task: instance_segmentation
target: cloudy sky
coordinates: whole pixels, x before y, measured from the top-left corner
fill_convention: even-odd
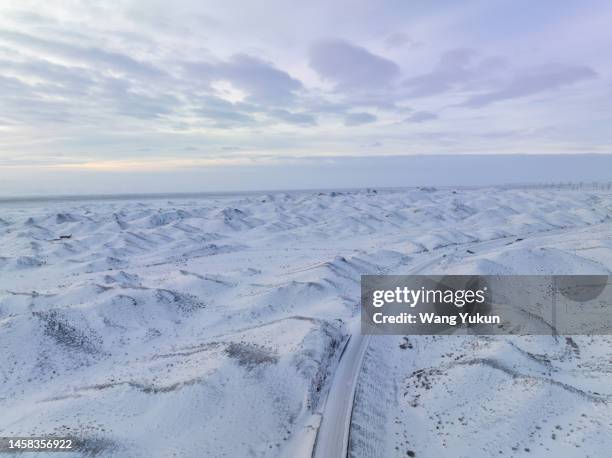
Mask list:
[[[612,61],[609,57],[612,40],[612,3],[604,1],[571,2],[514,0],[484,1],[281,1],[139,0],[104,2],[85,0],[3,0],[0,9],[0,178],[49,171],[149,171],[201,167],[224,167],[292,163],[303,160],[424,154],[509,153],[610,153],[612,144]]]

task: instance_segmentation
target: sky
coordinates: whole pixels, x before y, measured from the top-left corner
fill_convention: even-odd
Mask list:
[[[203,170],[208,175],[233,168],[259,170],[258,182],[266,183],[266,167],[283,167],[299,174],[300,164],[322,166],[329,161],[377,165],[378,158],[411,155],[611,153],[612,149],[612,61],[608,55],[612,40],[612,3],[604,1],[569,2],[512,0],[484,1],[264,1],[138,0],[103,2],[80,0],[0,1],[0,193],[53,192],[62,181],[74,184],[57,191],[110,190],[122,174],[149,174],[151,183],[135,190],[153,191],[158,173]]]

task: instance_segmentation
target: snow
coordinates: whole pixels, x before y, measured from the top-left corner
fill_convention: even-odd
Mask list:
[[[612,265],[612,195],[604,190],[483,189],[423,189],[335,192],[288,192],[166,199],[5,202],[0,205],[0,418],[0,435],[77,434],[102,456],[291,456],[310,448],[344,343],[359,315],[360,275],[387,273],[609,273]],[[606,337],[540,338],[410,337],[411,349],[398,336],[371,338],[357,387],[350,451],[356,456],[405,456],[408,449],[420,456],[467,456],[467,447],[477,447],[474,457],[499,453],[521,455],[525,448],[554,456],[579,456],[611,448],[609,396],[610,342]]]

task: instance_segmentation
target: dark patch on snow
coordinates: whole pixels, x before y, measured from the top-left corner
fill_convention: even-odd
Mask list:
[[[58,344],[68,348],[88,353],[99,353],[102,340],[94,331],[90,329],[86,332],[71,324],[69,320],[61,315],[57,310],[51,310],[44,312],[32,312],[43,324],[45,335],[51,338]]]
[[[258,366],[268,364],[276,364],[280,357],[272,350],[256,344],[241,342],[230,342],[224,352],[231,358],[236,360],[239,365],[251,370]]]

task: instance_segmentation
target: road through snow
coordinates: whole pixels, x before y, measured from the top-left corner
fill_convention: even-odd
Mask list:
[[[370,336],[360,334],[356,332],[349,338],[333,378],[332,384],[328,393],[324,412],[315,443],[314,457],[345,457],[347,453],[351,415],[356,384]]]
[[[346,457],[348,452],[350,425],[355,391],[364,356],[370,339],[370,335],[361,335],[359,327],[361,323],[357,320],[352,324],[350,337],[341,356],[328,393],[320,426],[318,431],[313,454],[314,458]],[[441,254],[425,260],[412,267],[408,273],[414,273],[436,262],[445,255]]]

